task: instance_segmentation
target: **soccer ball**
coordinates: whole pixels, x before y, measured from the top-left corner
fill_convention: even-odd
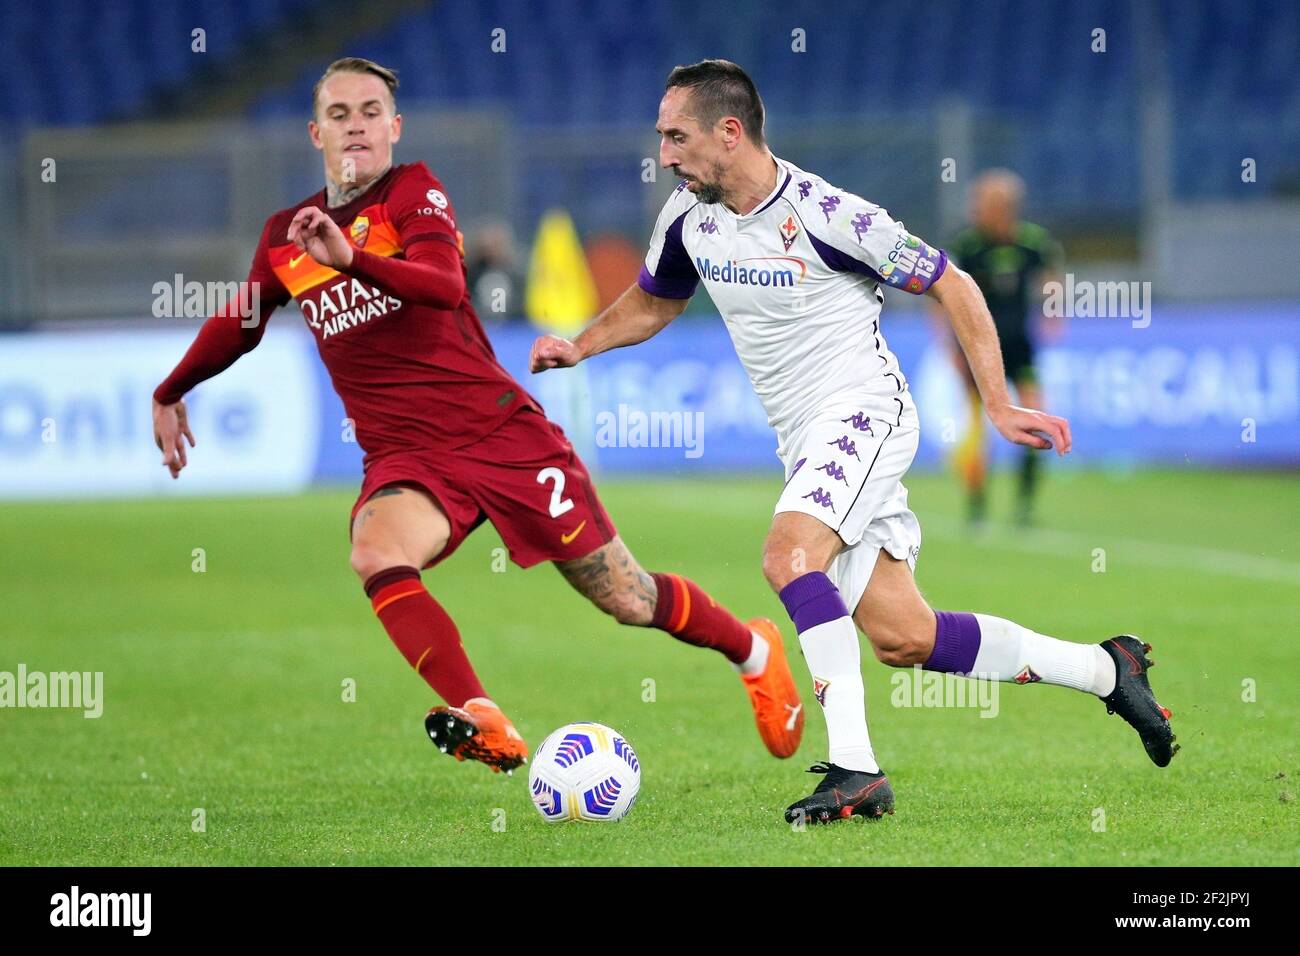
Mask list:
[[[613,729],[597,723],[586,722],[566,725],[553,732],[541,743],[531,761],[529,784],[533,801],[545,821],[555,822],[571,820],[592,822],[617,821],[630,812],[636,800],[640,783],[639,761],[631,745]]]

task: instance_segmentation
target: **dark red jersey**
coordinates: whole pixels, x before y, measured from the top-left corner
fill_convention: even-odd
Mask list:
[[[161,403],[174,402],[200,381],[228,366],[261,339],[269,312],[295,299],[369,462],[397,450],[458,448],[484,437],[521,406],[539,406],[499,363],[472,305],[466,284],[462,236],[456,226],[454,210],[439,181],[422,162],[394,167],[349,205],[328,209],[323,191],[267,219],[249,274],[262,322],[249,329],[230,308],[210,320],[179,366],[154,394]],[[294,214],[306,206],[318,206],[338,224],[356,249],[346,274],[320,264],[288,240],[287,231]]]

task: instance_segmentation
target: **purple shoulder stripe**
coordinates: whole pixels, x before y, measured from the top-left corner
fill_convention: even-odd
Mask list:
[[[664,243],[655,272],[651,273],[648,267],[643,265],[638,278],[638,285],[646,292],[659,298],[685,299],[694,296],[700,278],[684,247],[682,233],[684,218],[696,206],[691,206],[673,221],[665,232]]]
[[[811,241],[820,258],[831,269],[841,272],[853,272],[865,275],[877,282],[885,281],[878,273],[865,263],[852,256],[842,252],[817,238],[811,230],[805,229],[805,233]]]

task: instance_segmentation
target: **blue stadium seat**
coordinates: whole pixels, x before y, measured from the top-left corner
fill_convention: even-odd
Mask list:
[[[723,0],[663,0],[630,8],[597,0],[444,0],[413,12],[337,52],[371,57],[399,69],[404,103],[462,107],[492,104],[508,109],[522,126],[650,122],[669,68],[708,55],[726,55],[744,64],[758,80],[774,122],[929,110],[953,97],[965,100],[979,114],[1011,116],[1036,135],[996,147],[1001,161],[1017,167],[1068,205],[1086,206],[1098,192],[1136,202],[1131,154],[1114,144],[1137,142],[1144,51],[1134,7],[1124,0],[1049,5],[1033,0],[932,0],[905,15],[863,0],[788,0],[778,11],[749,16]],[[91,123],[148,113],[156,97],[189,81],[203,66],[239,56],[252,39],[316,12],[310,0],[116,0],[46,0],[8,5],[0,38],[0,116],[17,125]],[[1296,176],[1293,156],[1300,134],[1300,5],[1290,0],[1179,0],[1154,6],[1164,40],[1177,141],[1176,187],[1211,196],[1231,188],[1246,128],[1255,152],[1274,158],[1266,174]],[[295,81],[262,97],[249,111],[253,117],[300,114],[325,61],[310,65]],[[1107,29],[1108,52],[1096,55],[1088,47],[1094,27]],[[190,30],[207,29],[208,53],[190,53]],[[488,48],[496,27],[507,30],[507,54],[495,54]],[[792,52],[790,30],[805,29],[807,53]]]

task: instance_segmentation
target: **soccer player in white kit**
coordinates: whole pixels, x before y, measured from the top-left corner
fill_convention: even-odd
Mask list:
[[[995,327],[978,287],[939,250],[914,236],[881,208],[773,155],[764,141],[762,101],[751,79],[734,62],[709,60],[672,70],[659,109],[660,163],[682,179],[658,218],[640,279],[573,341],[544,335],[532,347],[532,371],[569,366],[609,349],[644,342],[679,315],[702,280],[729,329],[733,343],[775,431],[786,480],[764,548],[763,571],[793,620],[828,727],[830,759],[810,769],[825,775],[813,794],[789,806],[785,819],[824,822],[856,815],[873,818],[894,810],[893,790],[876,760],[868,733],[856,623],[884,663],[1017,683],[1051,683],[1094,694],[1136,728],[1151,760],[1165,767],[1177,749],[1166,709],[1156,701],[1147,679],[1149,645],[1128,634],[1093,645],[1061,641],[995,616],[932,610],[913,581],[921,534],[901,480],[918,450],[919,422],[905,376],[880,331],[882,284],[933,297],[945,311],[969,363],[991,422],[1005,438],[1022,445],[1068,453],[1072,439],[1065,419],[1010,403]]]

